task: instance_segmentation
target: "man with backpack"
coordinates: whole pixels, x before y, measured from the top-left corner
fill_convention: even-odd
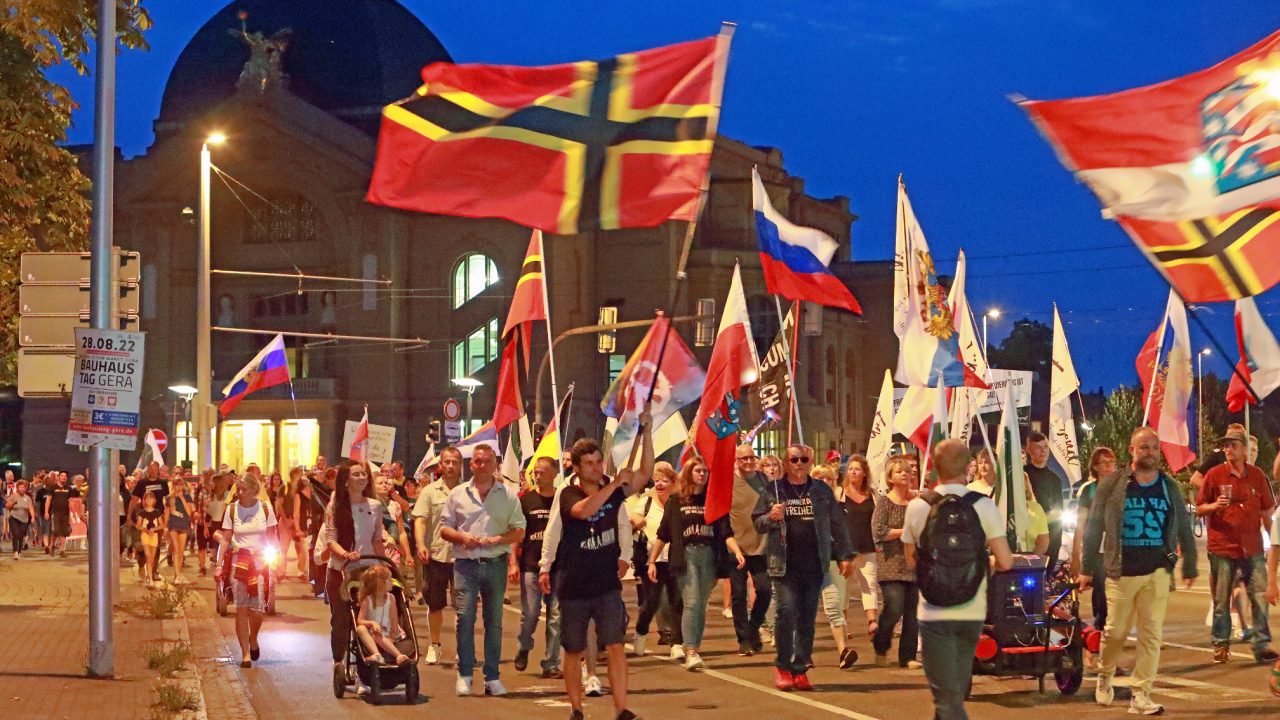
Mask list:
[[[982,494],[965,488],[971,456],[964,442],[950,439],[939,442],[931,455],[940,480],[935,488],[908,503],[901,537],[908,566],[915,568],[920,594],[918,616],[922,645],[924,670],[928,679],[938,720],[968,720],[963,704],[972,680],[972,659],[986,617],[989,558],[994,557],[996,569],[1003,571],[1012,568],[1012,557],[1005,532],[1005,524],[994,502]]]
[[[1082,548],[1083,572],[1077,577],[1082,591],[1090,587],[1094,573],[1105,572],[1108,605],[1106,626],[1103,633],[1095,700],[1099,705],[1110,705],[1114,699],[1112,681],[1129,632],[1136,622],[1137,647],[1129,713],[1155,716],[1163,712],[1163,706],[1152,701],[1150,695],[1159,664],[1166,610],[1179,550],[1182,558],[1182,578],[1189,589],[1197,575],[1197,549],[1190,518],[1178,483],[1160,470],[1161,445],[1155,429],[1140,427],[1131,434],[1130,449],[1133,464],[1099,480],[1086,527]]]

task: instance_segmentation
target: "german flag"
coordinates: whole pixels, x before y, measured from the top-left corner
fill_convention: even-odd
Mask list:
[[[605,60],[536,67],[435,63],[422,70],[424,83],[413,96],[384,108],[376,162],[367,198],[371,203],[421,212],[472,217],[496,217],[562,235],[594,230],[654,226],[669,220],[694,220],[710,163],[729,39],[724,35],[622,55]]]

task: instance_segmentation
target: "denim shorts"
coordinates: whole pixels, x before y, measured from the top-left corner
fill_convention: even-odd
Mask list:
[[[232,584],[234,601],[237,608],[242,608],[260,613],[264,611],[266,603],[266,583],[263,578],[259,578],[256,587],[256,592],[250,593],[247,582],[233,579]]]

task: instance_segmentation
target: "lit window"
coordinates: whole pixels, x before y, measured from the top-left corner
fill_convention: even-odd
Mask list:
[[[195,468],[200,456],[198,439],[192,430],[189,422],[179,420],[176,424],[173,442],[177,464]]]
[[[296,466],[310,464],[319,453],[319,422],[314,419],[283,420],[280,427],[281,443],[281,469],[287,478],[288,470]]]
[[[458,308],[488,288],[496,284],[499,279],[496,265],[493,260],[484,255],[476,253],[471,253],[463,257],[455,268],[453,278],[453,308]]]
[[[627,357],[621,354],[610,354],[608,362],[608,381],[610,385],[615,382],[625,365]]]
[[[498,320],[495,316],[487,323],[471,333],[463,340],[453,346],[453,358],[451,378],[466,377],[476,373],[498,357],[500,340]]]
[[[242,472],[250,463],[255,463],[266,471],[275,466],[276,427],[272,420],[252,420],[224,421],[221,426],[220,462],[228,464],[232,468]]]

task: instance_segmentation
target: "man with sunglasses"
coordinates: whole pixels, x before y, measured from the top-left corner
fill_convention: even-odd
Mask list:
[[[738,655],[751,656],[763,649],[761,631],[772,597],[772,591],[765,558],[765,536],[756,530],[752,514],[767,483],[765,476],[757,470],[757,458],[751,443],[743,443],[736,448],[736,462],[730,519],[733,534],[747,562],[742,568],[730,568],[731,604],[736,637],[739,645]],[[748,584],[754,586],[755,600],[748,614]]]
[[[766,536],[767,572],[773,580],[777,600],[775,686],[781,690],[811,691],[814,687],[807,676],[812,654],[817,610],[826,569],[833,559],[839,562],[840,572],[847,578],[852,572],[853,551],[847,523],[841,521],[840,510],[833,491],[825,484],[810,477],[814,454],[813,448],[794,443],[787,450],[783,479],[766,485],[761,493],[753,515],[755,529]]]

